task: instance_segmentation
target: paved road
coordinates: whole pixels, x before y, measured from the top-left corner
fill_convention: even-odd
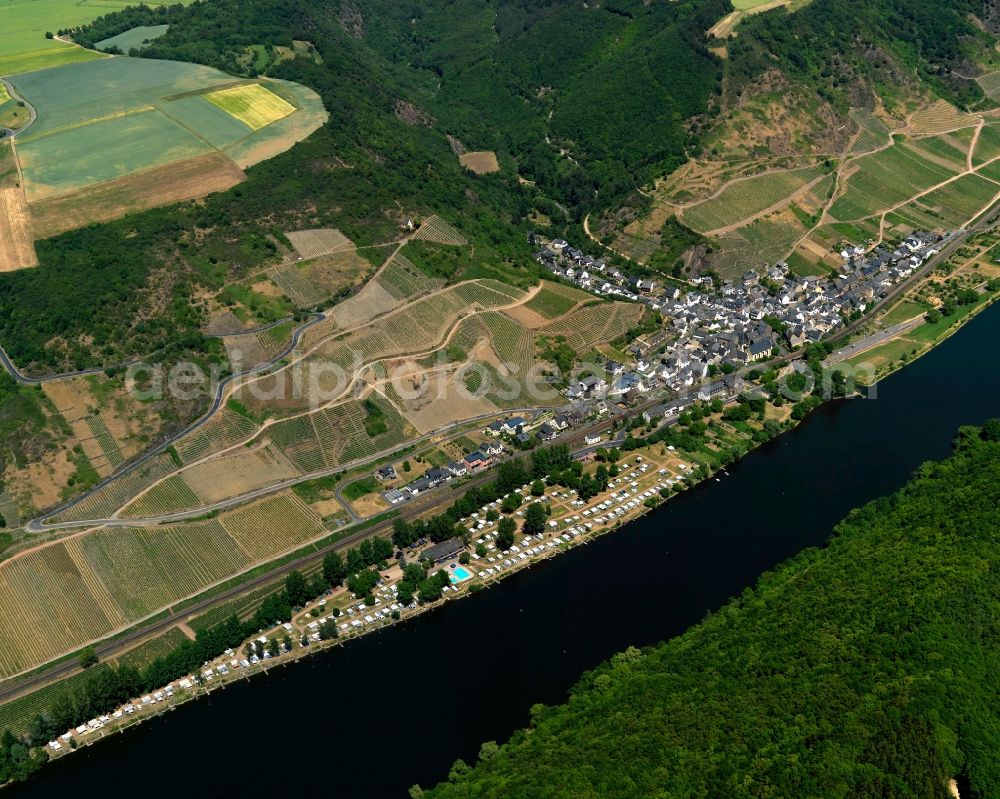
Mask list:
[[[859,340],[841,349],[834,352],[824,361],[824,365],[830,365],[838,363],[886,342],[923,324],[924,319],[922,315],[897,324]]]
[[[128,527],[175,523],[198,518],[206,514],[245,504],[255,499],[275,493],[304,482],[359,468],[376,462],[386,457],[386,453],[382,452],[345,462],[329,468],[277,482],[253,491],[194,509],[153,517],[103,518],[45,524],[45,519],[60,511],[52,511],[46,516],[29,522],[26,528],[33,532],[45,532],[98,526],[113,527]],[[461,429],[474,422],[494,419],[498,413],[492,412],[452,423],[410,441],[409,443],[420,443],[434,437]],[[514,408],[504,413],[534,415],[547,409],[529,408]],[[361,518],[352,512],[355,522]]]
[[[302,335],[311,327],[326,319],[326,314],[321,313],[315,315],[307,322],[296,329],[289,344],[270,361],[232,374],[220,381],[211,405],[204,415],[173,436],[165,440],[145,453],[118,472],[101,481],[89,491],[70,501],[51,509],[41,516],[28,522],[24,527],[31,532],[39,532],[47,528],[44,521],[74,506],[98,490],[132,473],[150,460],[164,451],[176,441],[204,426],[220,408],[227,386],[235,380],[267,370],[291,353],[298,345]]]
[[[12,84],[5,78],[0,77],[0,81],[6,89],[12,99],[22,103],[29,113],[29,118],[28,122],[16,131],[12,132],[7,138],[13,139],[22,133],[35,122],[37,115],[33,106],[17,93]]]
[[[216,595],[189,605],[178,611],[172,611],[158,620],[134,629],[119,638],[95,645],[99,657],[106,658],[136,642],[166,630],[188,617],[259,587],[280,579],[292,570],[299,569],[320,558],[328,551],[350,547],[368,536],[391,529],[392,520],[387,520],[351,534],[335,544],[320,549],[316,552],[280,566]],[[998,204],[987,212],[973,228],[961,231],[944,244],[940,253],[931,259],[909,279],[895,287],[877,309],[879,311],[905,292],[963,244],[968,235],[991,221]],[[0,702],[6,701],[39,686],[67,676],[78,670],[78,665],[71,660],[56,665],[24,681],[0,687]],[[492,478],[492,471],[473,478],[449,494],[439,489],[432,491],[425,501],[418,500],[403,507],[398,515],[403,518],[413,518],[433,508],[445,498],[454,498]],[[611,426],[612,420],[608,419],[561,437],[561,443],[580,442],[586,435],[600,432]],[[848,336],[870,320],[875,312],[842,329],[836,338]],[[798,352],[772,359],[769,363],[776,364],[801,358],[805,354]],[[663,400],[659,396],[635,406],[634,413],[639,413]],[[596,447],[574,448],[575,453]],[[299,329],[299,333],[319,320]],[[755,368],[768,365],[758,363]]]
[[[96,644],[94,648],[101,659],[107,659],[145,638],[161,633],[195,615],[248,592],[281,579],[293,570],[301,569],[321,559],[327,552],[350,548],[369,536],[390,531],[395,518],[413,519],[445,501],[453,501],[472,489],[494,479],[495,475],[492,470],[488,470],[457,486],[446,485],[430,492],[424,500],[418,499],[404,505],[397,516],[350,534],[338,541],[257,576],[210,597],[190,604],[131,630],[117,638]],[[70,659],[18,682],[0,685],[0,703],[8,701],[37,687],[66,677],[80,670],[77,661]],[[605,429],[612,424],[610,418],[592,427],[565,434],[558,442],[571,445],[582,440],[586,435]]]

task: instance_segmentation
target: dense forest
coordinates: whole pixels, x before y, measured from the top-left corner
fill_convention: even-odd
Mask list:
[[[730,47],[729,73],[736,88],[745,87],[769,69],[779,68],[786,77],[815,89],[820,96],[845,109],[849,105],[872,105],[876,94],[891,103],[905,96],[905,89],[922,93],[929,89],[964,107],[984,97],[980,85],[967,77],[977,73],[976,64],[993,51],[997,26],[993,4],[987,0],[853,0],[847,3],[818,0],[791,14],[780,11],[748,18]]]
[[[413,788],[411,795],[429,798],[658,797],[881,797],[948,797],[947,780],[958,777],[965,797],[1000,796],[1000,619],[995,611],[1000,600],[1000,419],[960,430],[951,459],[922,466],[903,490],[850,513],[826,548],[805,551],[685,634],[657,647],[623,652],[583,677],[564,706],[532,708],[531,730],[516,733],[507,744],[484,743],[478,764],[455,763],[447,782],[432,789]]]
[[[638,189],[699,153],[701,136],[717,114],[768,71],[775,69],[841,107],[871,100],[873,90],[892,94],[898,84],[932,89],[965,103],[976,99],[978,84],[956,77],[992,40],[971,15],[993,24],[988,0],[819,0],[792,14],[777,10],[747,20],[724,62],[708,49],[707,29],[731,8],[728,0],[620,1],[590,5],[568,0],[409,0],[334,0],[330,4],[291,0],[249,4],[235,0],[199,0],[188,7],[132,8],[115,12],[72,34],[84,47],[136,25],[169,23],[169,31],[143,49],[140,56],[205,63],[236,75],[267,75],[299,82],[318,91],[332,116],[328,124],[288,152],[251,168],[247,182],[199,203],[187,203],[60,235],[38,243],[39,268],[0,275],[0,342],[18,364],[37,373],[114,363],[153,352],[211,354],[210,344],[197,332],[204,321],[193,297],[221,288],[277,257],[275,232],[302,227],[336,226],[361,245],[393,239],[402,216],[438,214],[459,228],[473,243],[458,271],[489,265],[520,268],[530,262],[525,230],[548,225],[550,234],[576,230],[585,213],[648,203]],[[477,176],[461,167],[455,154],[463,148],[496,150],[501,172]],[[312,44],[296,57],[289,56],[296,41]]]

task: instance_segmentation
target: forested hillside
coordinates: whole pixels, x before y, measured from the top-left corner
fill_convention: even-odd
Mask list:
[[[1000,796],[1000,617],[997,612],[1000,595],[1000,419],[982,428],[962,428],[950,460],[923,465],[904,489],[849,514],[826,549],[804,552],[684,635],[646,651],[628,650],[583,677],[565,706],[533,709],[531,727],[500,748],[488,743],[474,769],[457,762],[448,783],[412,795],[438,799],[457,797],[543,798],[737,797],[948,797],[947,780],[959,778],[963,799]]]
[[[790,15],[781,11],[748,18],[730,48],[730,72],[736,86],[746,86],[766,70],[777,67],[789,78],[815,88],[822,96],[840,104],[866,105],[874,101],[875,93],[891,103],[908,92],[930,90],[966,107],[982,97],[982,89],[968,76],[976,74],[976,63],[992,51],[997,24],[995,5],[987,0],[853,0],[849,2],[818,0]]]

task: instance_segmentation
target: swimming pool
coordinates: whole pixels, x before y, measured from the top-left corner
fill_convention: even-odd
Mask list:
[[[456,584],[468,579],[473,575],[461,566],[454,569],[454,570],[450,578],[452,584]]]

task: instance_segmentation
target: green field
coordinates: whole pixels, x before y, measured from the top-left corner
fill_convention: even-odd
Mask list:
[[[283,106],[289,102],[297,111],[257,131],[206,99],[206,93],[221,87],[244,83],[214,68],[179,62],[116,57],[50,70],[25,73],[11,79],[17,90],[37,111],[37,120],[19,137],[18,144],[29,202],[57,196],[165,164],[221,150],[244,166],[277,154],[308,135],[327,118],[316,94],[291,82],[268,81],[270,91],[258,90]]]
[[[71,28],[90,22],[100,16],[137,3],[126,0],[5,0],[0,6],[0,75],[8,75],[76,62],[100,58],[100,54],[58,40],[45,38],[45,33]],[[146,5],[156,6],[162,4],[153,0]],[[177,0],[184,5],[191,0]]]
[[[165,34],[169,26],[165,24],[152,26],[139,26],[112,37],[96,42],[97,49],[104,51],[117,48],[123,53],[127,54],[133,49],[140,49],[145,42],[159,37]]]
[[[114,117],[79,128],[54,133],[38,139],[26,140],[19,152],[28,200],[31,201],[72,191],[88,184],[109,181],[144,169],[210,152],[212,148],[205,142],[157,109]],[[151,147],[150,142],[157,142],[159,146]]]

